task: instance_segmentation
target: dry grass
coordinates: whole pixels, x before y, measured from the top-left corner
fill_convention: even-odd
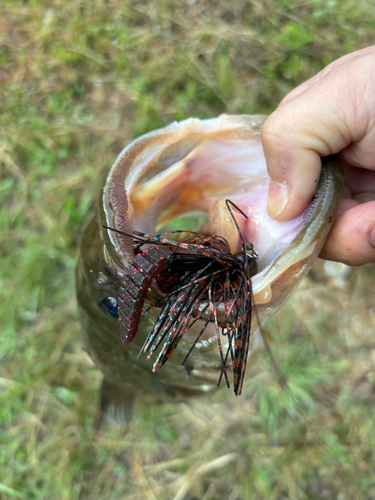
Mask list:
[[[128,430],[109,425],[101,431],[94,430],[101,374],[91,365],[83,351],[74,294],[74,269],[80,237],[91,215],[103,168],[109,166],[123,146],[136,135],[189,116],[208,117],[224,113],[269,113],[288,90],[342,54],[374,43],[374,6],[370,0],[341,2],[332,1],[199,1],[178,2],[172,0],[121,2],[115,0],[69,1],[5,0],[0,7],[0,249],[1,297],[0,378],[0,497],[6,499],[174,499],[178,500],[295,499],[353,499],[352,487],[364,498],[375,498],[373,405],[375,384],[373,273],[369,267],[354,274],[348,290],[335,289],[324,283],[308,281],[271,323],[274,354],[289,382],[294,398],[284,392],[266,355],[251,369],[244,396],[237,398],[223,389],[210,401],[192,401],[180,406],[151,407],[139,404]],[[295,408],[295,397],[309,417],[308,425]],[[343,478],[333,457],[339,459],[347,471]]]

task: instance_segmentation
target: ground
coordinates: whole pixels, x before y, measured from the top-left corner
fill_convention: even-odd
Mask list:
[[[369,45],[374,42],[375,8],[372,0],[338,2],[334,0],[144,1],[38,1],[4,0],[0,7],[0,243],[1,247],[0,426],[0,497],[6,499],[113,499],[141,500],[346,499],[375,497],[374,421],[372,412],[375,400],[374,273],[371,265],[354,271],[342,288],[320,277],[319,269],[307,279],[269,325],[274,356],[289,385],[290,393],[281,388],[277,372],[266,353],[249,370],[243,395],[237,398],[224,388],[210,401],[191,401],[175,406],[136,406],[132,423],[126,429],[108,424],[99,430],[95,428],[101,375],[84,354],[74,292],[74,271],[81,235],[93,212],[102,177],[122,148],[132,139],[145,132],[189,116],[212,117],[222,113],[269,113],[289,90],[343,54]]]

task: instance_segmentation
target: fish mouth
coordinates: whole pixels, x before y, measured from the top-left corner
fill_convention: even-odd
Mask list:
[[[240,287],[243,294],[235,313],[236,323],[231,323],[226,311],[227,303],[224,295],[213,305],[210,296],[216,285],[208,284],[208,295],[199,295],[200,308],[206,310],[208,316],[203,330],[200,321],[192,321],[192,315],[200,313],[195,304],[187,316],[182,311],[177,317],[169,313],[177,307],[171,306],[169,300],[180,301],[172,290],[159,310],[160,303],[156,302],[149,313],[154,317],[154,324],[141,350],[150,357],[154,351],[160,350],[152,371],[158,371],[179,344],[183,346],[175,360],[187,353],[182,362],[183,365],[194,347],[200,349],[199,362],[205,364],[204,355],[212,350],[216,338],[221,360],[221,373],[229,386],[226,367],[227,356],[231,352],[235,392],[240,395],[247,358],[263,346],[261,327],[287,299],[312,265],[331,226],[339,200],[343,177],[341,168],[335,156],[322,160],[323,167],[314,198],[304,212],[294,219],[284,222],[273,221],[267,214],[266,204],[269,180],[260,137],[264,116],[231,116],[223,115],[215,119],[205,120],[189,119],[143,136],[124,149],[111,169],[104,188],[100,218],[102,226],[116,230],[102,232],[107,262],[115,269],[122,283],[119,292],[120,327],[123,343],[128,344],[133,341],[139,324],[143,302],[152,291],[153,275],[146,281],[141,275],[144,268],[137,266],[137,259],[144,258],[134,252],[136,234],[146,234],[147,243],[160,242],[160,238],[149,237],[172,223],[180,224],[179,231],[186,231],[183,219],[198,213],[203,218],[195,229],[214,240],[216,235],[225,238],[228,258],[240,251],[242,242],[249,243],[257,258],[257,273],[251,276],[245,267],[241,273],[248,276]],[[235,286],[228,282],[232,305],[237,304]],[[228,208],[228,200],[238,209],[234,220]],[[207,373],[220,367],[220,359],[213,365],[206,364]],[[138,279],[142,284],[132,296],[131,290]],[[217,327],[223,317],[225,326]],[[168,339],[160,346],[168,331]]]
[[[296,219],[282,223],[271,220],[267,215],[266,202],[269,181],[260,138],[264,116],[223,116],[207,120],[189,119],[140,137],[122,151],[110,171],[102,191],[98,213],[90,223],[83,238],[81,260],[77,268],[77,293],[87,328],[86,344],[90,353],[112,382],[127,391],[132,385],[151,392],[157,389],[174,391],[186,385],[205,391],[215,387],[210,383],[226,372],[219,343],[233,362],[228,368],[236,376],[235,393],[240,394],[246,362],[254,361],[263,343],[263,335],[258,334],[262,324],[277,311],[310,268],[330,228],[340,196],[342,181],[342,172],[336,158],[325,159],[315,197],[308,208]],[[210,281],[202,295],[189,295],[189,300],[197,300],[198,310],[194,302],[190,315],[167,317],[172,329],[157,332],[158,338],[167,335],[164,346],[153,344],[155,355],[162,353],[170,335],[186,321],[196,322],[181,332],[181,336],[172,340],[178,347],[158,377],[141,377],[151,371],[148,360],[138,354],[148,343],[162,309],[167,302],[175,307],[174,288],[165,291],[167,300],[152,303],[149,296],[155,283],[163,293],[158,280],[161,267],[149,273],[141,261],[148,248],[158,252],[157,246],[137,247],[134,230],[153,235],[168,228],[181,230],[194,229],[213,244],[219,244],[219,235],[227,240],[225,251],[227,262],[237,259],[230,271],[234,280]],[[226,313],[223,302],[228,302],[228,296],[209,298],[227,284],[230,288],[229,310],[235,302],[237,290],[246,288],[244,299],[236,303],[241,329],[231,312]],[[243,255],[232,255],[241,250],[239,234],[258,255],[256,274],[250,273]],[[218,323],[198,318],[199,312],[207,306],[208,300],[213,316],[217,312]],[[175,243],[165,250],[171,252],[172,260],[167,258],[167,284],[173,275],[171,262],[175,257]],[[125,312],[125,283],[128,283],[132,308]],[[226,199],[239,208],[233,211],[238,230],[227,208]],[[186,373],[177,369],[190,353],[193,345],[194,353],[185,365]],[[142,305],[154,307],[142,316]],[[128,345],[123,349],[120,344],[120,336]],[[208,325],[202,336],[202,322]],[[120,323],[112,321],[118,313]],[[191,219],[197,225],[188,228]],[[124,321],[128,321],[128,330],[123,327]],[[186,374],[190,374],[189,382],[185,381]],[[224,308],[224,321],[220,320]]]
[[[266,117],[260,115],[248,116],[244,115],[236,116],[222,115],[217,118],[207,120],[189,119],[145,135],[123,150],[109,173],[103,195],[104,216],[103,224],[131,234],[133,229],[153,235],[175,221],[184,229],[184,221],[195,217],[201,223],[197,230],[204,234],[217,234],[226,238],[233,253],[241,250],[238,232],[225,205],[225,200],[229,199],[245,213],[248,219],[236,214],[236,219],[244,240],[252,243],[258,255],[258,272],[252,279],[253,303],[268,309],[268,318],[279,307],[306,273],[316,256],[330,227],[337,204],[342,174],[336,160],[329,160],[335,164],[330,170],[329,179],[321,182],[319,199],[308,206],[304,212],[294,219],[284,222],[275,221],[268,216],[266,206],[269,180],[260,137],[261,127]],[[115,233],[107,235],[114,246],[124,269],[132,257],[132,242],[127,238]]]

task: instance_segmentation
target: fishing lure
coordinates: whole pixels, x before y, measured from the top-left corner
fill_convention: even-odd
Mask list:
[[[226,200],[226,205],[239,234],[242,250],[238,255],[232,255],[227,240],[220,236],[203,236],[191,231],[170,231],[153,236],[135,231],[130,236],[137,242],[136,253],[132,264],[128,265],[122,279],[119,292],[118,307],[120,330],[123,343],[128,344],[134,339],[143,311],[143,306],[150,288],[154,280],[159,291],[157,300],[150,303],[162,309],[141,350],[149,359],[162,343],[164,343],[153,366],[153,371],[157,372],[171,355],[186,332],[201,318],[205,320],[203,327],[193,343],[182,364],[183,366],[209,323],[214,321],[221,365],[221,371],[218,382],[219,386],[223,375],[228,387],[230,386],[226,368],[229,356],[233,367],[234,391],[237,396],[241,393],[245,371],[250,339],[252,308],[252,297],[251,276],[256,273],[256,263],[257,255],[250,242],[245,243],[231,207],[248,218],[231,200]],[[193,237],[180,241],[168,240],[166,236],[190,233]],[[222,345],[222,336],[227,337],[227,346],[224,354]],[[106,227],[117,232],[125,233]]]

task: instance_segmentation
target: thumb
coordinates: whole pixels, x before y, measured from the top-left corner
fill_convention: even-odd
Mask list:
[[[372,47],[343,58],[321,73],[318,78],[311,79],[291,93],[265,122],[262,129],[262,142],[268,170],[271,179],[268,202],[268,211],[271,216],[280,220],[286,220],[294,217],[301,213],[313,196],[319,176],[321,166],[320,157],[340,152],[350,145],[345,154],[346,159],[359,164],[358,158],[366,160],[364,166],[368,168],[367,161],[369,141],[374,131],[370,134],[367,129],[374,121],[374,115],[375,93],[372,83],[375,72],[375,51]],[[366,146],[367,153],[361,150]]]
[[[339,103],[328,92],[320,93],[315,87],[311,87],[291,101],[276,110],[265,122],[262,129],[262,141],[268,170],[271,180],[269,189],[268,210],[270,216],[283,220],[287,220],[296,216],[304,210],[315,192],[320,173],[321,165],[320,157],[336,153],[345,148],[351,141],[351,134],[343,118]]]

